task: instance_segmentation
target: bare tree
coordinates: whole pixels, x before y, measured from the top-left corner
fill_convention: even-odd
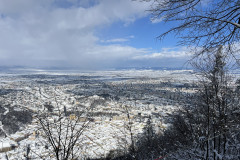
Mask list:
[[[175,33],[177,37],[181,39],[179,44],[184,45],[195,46],[198,50],[198,55],[204,52],[209,52],[209,49],[216,48],[220,45],[226,46],[231,53],[235,50],[238,44],[240,37],[240,0],[212,0],[208,1],[204,0],[142,0],[145,1],[152,1],[152,6],[150,11],[153,15],[153,19],[160,19],[165,22],[174,22],[175,26],[162,34],[157,38],[161,39],[170,33]]]
[[[44,138],[43,144],[44,144],[46,149],[50,151],[48,156],[53,157],[58,160],[64,160],[80,158],[81,156],[81,139],[80,139],[85,129],[88,125],[90,121],[86,118],[81,117],[81,115],[73,114],[66,116],[64,114],[60,114],[52,118],[52,117],[41,115],[38,116],[39,125],[40,125],[39,131],[42,133],[42,137]]]
[[[208,159],[212,156],[210,150],[218,152],[218,154],[224,154],[225,150],[226,142],[222,143],[222,137],[226,138],[225,133],[227,128],[225,128],[227,124],[227,107],[228,109],[227,95],[231,93],[228,90],[229,87],[227,82],[229,78],[226,74],[226,64],[225,60],[226,56],[223,55],[222,51],[222,47],[221,45],[213,56],[208,56],[200,61],[200,65],[196,63],[192,65],[202,73],[204,79],[202,82],[203,87],[201,95],[203,102],[202,104],[203,110],[202,114],[204,114],[206,118],[207,123],[203,122],[207,127],[206,130],[206,137],[207,141],[206,146],[206,158],[204,159]],[[213,137],[213,147],[211,150],[210,147],[211,137]],[[213,152],[213,158],[216,159],[217,153]],[[221,146],[223,143],[223,147]],[[205,134],[202,135],[205,136]],[[223,149],[223,151],[220,150]]]
[[[136,152],[135,141],[133,129],[133,120],[131,118],[130,111],[129,111],[131,108],[131,106],[122,106],[124,113],[125,115],[126,113],[127,118],[126,116],[126,121],[123,123],[125,123],[124,126],[126,128],[130,135],[130,142],[131,140],[130,145],[131,143],[129,150],[132,155],[131,154],[132,158],[132,159],[136,159],[136,154],[135,156]]]
[[[191,153],[192,158],[197,156],[207,160],[210,159],[218,160],[219,159],[229,159],[230,156],[235,156],[228,153],[229,149],[228,143],[238,148],[236,143],[231,140],[234,136],[239,134],[239,129],[238,125],[239,121],[237,117],[237,112],[239,105],[235,102],[239,103],[239,99],[235,92],[235,88],[231,82],[231,77],[228,73],[227,58],[227,53],[223,52],[222,45],[216,51],[210,55],[203,57],[196,62],[192,63],[195,68],[201,73],[202,79],[200,83],[201,87],[199,93],[198,101],[194,109],[192,108],[188,111],[186,120],[191,127],[193,139],[197,147],[199,152],[194,153],[189,151],[188,153]]]
[[[39,111],[36,116],[36,118],[38,125],[34,133],[35,139],[35,147],[27,146],[25,155],[26,159],[37,158],[44,159],[48,158],[53,159],[60,160],[77,159],[82,158],[82,152],[84,147],[82,141],[83,137],[83,133],[87,128],[92,120],[90,113],[91,107],[86,107],[77,105],[73,105],[73,106],[67,109],[66,107],[59,103],[55,97],[55,101],[56,105],[52,111],[53,112],[47,111]],[[36,150],[36,148],[41,148],[40,150]]]

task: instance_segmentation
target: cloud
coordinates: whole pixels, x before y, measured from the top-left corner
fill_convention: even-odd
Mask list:
[[[97,67],[106,66],[106,64],[114,65],[115,62],[127,59],[133,56],[146,53],[144,50],[121,44],[119,43],[127,41],[135,36],[123,38],[117,38],[104,41],[110,44],[102,45],[98,42],[102,40],[96,35],[96,29],[100,27],[110,26],[112,24],[119,21],[126,25],[133,23],[136,19],[147,16],[146,10],[149,5],[141,1],[141,3],[129,0],[42,0],[17,0],[0,0],[0,59],[1,65],[17,65],[40,66],[77,66],[86,68],[95,64]]]
[[[126,38],[116,38],[116,39],[102,40],[101,41],[101,42],[106,43],[111,43],[122,42],[126,42],[130,40]]]
[[[153,17],[152,19],[151,17],[151,22],[154,24],[162,22],[164,19],[164,17],[156,18],[158,17]]]
[[[138,60],[142,60],[157,59],[174,58],[186,58],[190,56],[190,49],[189,49],[185,47],[180,47],[182,48],[164,48],[160,51],[162,52],[147,54],[142,55],[138,55],[134,57],[133,58],[133,59]]]
[[[105,40],[101,40],[100,42],[105,43],[120,43],[130,41],[130,39],[133,39],[135,37],[132,35],[130,36],[129,36],[125,38],[118,38]]]

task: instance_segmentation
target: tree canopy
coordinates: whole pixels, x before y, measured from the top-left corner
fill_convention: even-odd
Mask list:
[[[198,48],[199,53],[209,52],[213,48],[218,48],[221,44],[228,49],[229,53],[234,53],[238,49],[240,37],[240,0],[143,0],[146,1],[152,1],[152,6],[150,10],[153,15],[153,18],[160,19],[165,22],[174,22],[175,26],[159,36],[158,38],[161,39],[170,33],[174,32],[178,38],[180,36],[180,45],[185,45],[192,46]]]

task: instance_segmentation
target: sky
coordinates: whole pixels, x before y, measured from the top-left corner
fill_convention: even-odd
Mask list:
[[[165,31],[175,24],[165,24],[158,19],[151,21],[151,14],[146,10],[150,9],[151,2],[144,2],[129,0],[0,0],[0,66],[21,66],[30,67],[49,68],[53,67],[58,68],[76,68],[84,70],[112,69],[116,68],[147,67],[184,67],[184,64],[188,58],[187,52],[187,48],[183,46],[177,46],[178,39],[173,35],[169,35],[161,42],[156,37]]]

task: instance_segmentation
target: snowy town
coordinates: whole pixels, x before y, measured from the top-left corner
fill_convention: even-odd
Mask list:
[[[39,120],[39,116],[44,114],[47,122],[58,123],[58,116],[73,123],[77,118],[78,125],[86,127],[81,128],[82,132],[78,142],[79,150],[82,159],[91,159],[104,158],[117,151],[125,153],[132,144],[132,140],[136,141],[138,137],[142,135],[147,124],[152,123],[155,134],[163,134],[166,129],[171,125],[171,116],[183,106],[188,104],[189,98],[195,91],[197,81],[193,71],[189,70],[171,71],[136,70],[131,71],[110,71],[89,73],[73,74],[56,73],[18,74],[2,74],[0,78],[1,79],[0,90],[0,118],[1,122],[0,135],[0,155],[1,159],[16,159],[16,157],[24,159],[27,153],[30,158],[40,158],[51,159],[52,154],[49,153],[49,145],[43,144],[45,140],[41,128]],[[27,148],[32,148],[29,154],[27,150]]]

